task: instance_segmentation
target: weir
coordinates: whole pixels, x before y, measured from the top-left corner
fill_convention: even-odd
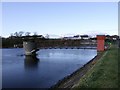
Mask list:
[[[97,35],[97,47],[88,47],[90,46],[86,47],[58,47],[59,50],[59,48],[62,49],[97,49],[97,51],[104,51],[105,49],[105,35]],[[31,41],[24,41],[23,43],[23,47],[25,51],[25,55],[30,55],[28,56],[35,55],[36,55],[36,52],[40,50],[38,49],[36,43]],[[54,47],[49,47],[44,49],[58,49],[56,47],[52,48]]]

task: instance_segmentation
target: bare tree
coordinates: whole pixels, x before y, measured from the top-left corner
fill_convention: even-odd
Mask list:
[[[37,36],[38,35],[37,32],[34,32],[33,36]]]
[[[15,35],[12,33],[11,32],[10,37],[13,37]]]
[[[19,35],[17,31],[16,33],[15,31],[14,36],[18,37]]]
[[[30,32],[26,32],[25,35],[26,36],[30,36],[31,33]]]
[[[49,35],[47,33],[45,37],[47,39],[49,39]]]
[[[20,38],[21,37],[23,37],[21,36],[25,33],[22,31],[21,31],[18,33]]]

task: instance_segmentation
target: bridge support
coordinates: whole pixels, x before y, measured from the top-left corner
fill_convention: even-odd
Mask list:
[[[23,43],[23,47],[25,51],[25,55],[36,55],[36,52],[40,49],[37,49],[37,47],[35,43],[36,42],[24,41]]]

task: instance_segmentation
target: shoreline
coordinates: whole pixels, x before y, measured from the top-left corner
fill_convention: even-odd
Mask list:
[[[50,87],[50,89],[61,88],[71,88],[76,84],[79,82],[80,78],[84,76],[94,65],[99,59],[103,56],[104,52],[102,53],[103,52],[98,52],[96,56],[84,65],[80,68],[75,71],[70,75],[67,76],[60,80],[54,85]]]
[[[65,46],[63,47],[38,47],[38,49],[97,49],[97,46]],[[22,47],[4,47],[0,48],[1,49],[11,49],[24,48]]]

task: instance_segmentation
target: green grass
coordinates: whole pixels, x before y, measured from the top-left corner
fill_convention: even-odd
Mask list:
[[[112,45],[109,51],[108,49],[106,52],[105,51],[103,56],[95,65],[87,74],[82,77],[77,85],[74,85],[74,89],[75,88],[78,90],[80,88],[118,88],[118,56],[120,57],[120,54],[118,55],[118,48],[114,45]]]
[[[119,67],[118,68],[119,68],[120,66],[119,66],[120,64],[120,59],[119,61],[120,57],[120,47],[118,50],[118,61],[119,59],[118,64]],[[120,78],[117,79],[119,80],[118,82],[118,86],[120,86],[120,82]],[[120,75],[120,70],[118,69],[118,77],[119,77]]]

